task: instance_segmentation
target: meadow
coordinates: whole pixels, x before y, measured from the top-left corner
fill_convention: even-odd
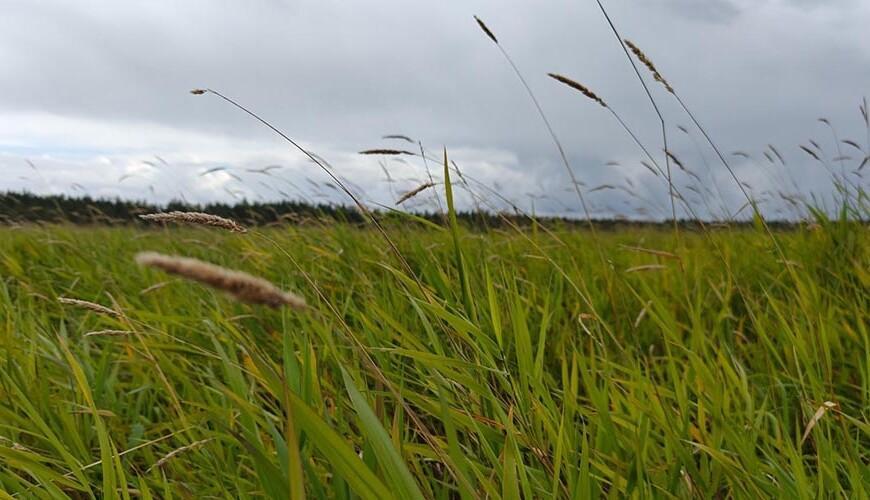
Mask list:
[[[375,229],[339,223],[258,229],[242,234],[207,228],[158,227],[151,229],[28,225],[0,230],[0,483],[5,498],[650,498],[867,498],[870,479],[870,335],[868,331],[870,247],[866,228],[860,221],[820,219],[770,236],[752,227],[673,232],[659,228],[591,232],[547,226],[481,231],[411,220],[383,226],[395,248]],[[133,256],[142,250],[189,256],[265,278],[308,301],[303,310],[243,304],[215,290],[136,265]]]
[[[130,223],[142,210],[120,201],[3,195],[0,204],[0,367],[0,498],[332,498],[395,499],[670,498],[869,498],[870,492],[870,210],[862,171],[870,161],[870,121],[866,98],[859,107],[868,142],[841,138],[826,118],[838,156],[814,140],[800,149],[831,176],[832,188],[818,196],[799,186],[780,150],[769,143],[757,159],[775,186],[758,193],[736,175],[734,157],[750,160],[748,152],[724,153],[642,49],[622,37],[601,7],[661,123],[661,147],[644,144],[608,102],[578,81],[551,72],[552,83],[600,108],[621,126],[669,202],[636,207],[631,217],[658,221],[658,225],[593,222],[587,198],[593,193],[622,191],[642,205],[648,201],[633,184],[584,185],[528,83],[494,33],[478,18],[476,22],[514,71],[555,147],[579,202],[572,221],[531,217],[498,191],[404,135],[383,136],[414,150],[373,148],[360,153],[413,161],[426,170],[416,187],[374,213],[368,199],[333,167],[247,107],[213,89],[193,89],[251,116],[330,177],[313,188],[342,195],[342,205],[317,207],[285,197],[260,221],[217,219],[255,211],[250,205],[212,205],[211,214],[151,214]],[[677,128],[717,157],[713,168],[698,147],[707,173],[680,159],[668,146],[668,128],[642,70],[694,125]],[[712,169],[729,174],[742,206],[729,206]],[[457,215],[453,191],[462,192],[481,217]],[[404,208],[414,198],[431,198],[434,215]],[[761,216],[765,203],[779,207],[780,225]],[[272,165],[252,172],[271,176]],[[199,177],[230,169],[215,166]],[[173,221],[216,226],[187,227]]]

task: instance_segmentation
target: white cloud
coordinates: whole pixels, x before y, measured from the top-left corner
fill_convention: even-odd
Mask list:
[[[0,180],[0,189],[28,189],[69,192],[75,182],[93,193],[164,200],[181,195],[194,200],[281,196],[277,190],[333,202],[341,199],[331,188],[318,195],[308,176],[322,192],[326,177],[300,155],[241,112],[211,96],[192,97],[186,91],[205,84],[229,93],[329,160],[374,201],[386,203],[424,177],[421,165],[406,168],[390,159],[387,166],[399,182],[389,186],[376,159],[359,157],[355,151],[390,143],[378,139],[382,134],[405,133],[421,139],[433,153],[446,145],[468,175],[502,186],[505,194],[527,209],[532,193],[539,211],[565,212],[579,208],[562,165],[534,109],[495,46],[481,34],[470,15],[481,14],[522,69],[563,141],[577,176],[591,186],[632,182],[652,207],[667,205],[667,188],[638,164],[642,155],[607,112],[545,77],[546,71],[558,71],[586,83],[613,105],[654,154],[661,155],[657,119],[594,3],[483,1],[415,4],[386,0],[350,4],[325,1],[230,3],[203,1],[132,4],[93,0],[82,2],[22,2],[6,7],[0,23],[0,161],[10,174]],[[856,108],[870,78],[870,47],[865,42],[870,4],[848,0],[805,6],[808,0],[748,0],[625,2],[606,3],[624,35],[640,43],[727,152],[743,148],[757,155],[770,142],[784,150],[793,176],[803,181],[802,190],[830,192],[830,184],[795,147],[812,135],[831,148],[829,132],[816,127],[815,118],[827,115],[845,139],[864,136]],[[699,170],[703,164],[694,146],[672,128],[689,122],[668,96],[653,86],[674,137],[674,151]],[[588,197],[597,210],[629,210],[638,203],[622,189],[596,191]],[[739,193],[702,143],[702,149],[728,199]],[[246,169],[282,164],[277,182]],[[776,186],[776,179],[757,179],[758,170],[742,169],[751,184]],[[222,166],[244,179],[240,182],[225,172],[199,176],[203,170]],[[27,157],[39,165],[41,178],[23,161]],[[602,167],[617,158],[624,167]]]

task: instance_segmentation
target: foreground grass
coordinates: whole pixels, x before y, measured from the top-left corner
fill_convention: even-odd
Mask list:
[[[778,235],[786,259],[757,231],[720,230],[711,236],[684,233],[678,248],[671,233],[642,230],[599,234],[600,248],[585,232],[459,233],[457,246],[450,232],[434,228],[388,227],[414,274],[403,268],[376,232],[345,226],[273,229],[240,236],[201,230],[84,229],[63,227],[0,229],[0,488],[23,498],[255,498],[259,497],[468,498],[712,497],[755,498],[867,497],[870,480],[870,335],[868,331],[870,243],[865,226],[835,223]],[[306,297],[311,307],[304,313],[241,305],[216,292],[135,266],[132,255],[143,249],[185,255],[252,272]],[[111,316],[58,303],[61,296],[98,302],[119,313]]]

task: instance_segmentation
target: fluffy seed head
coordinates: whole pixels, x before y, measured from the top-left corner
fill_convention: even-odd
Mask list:
[[[640,61],[644,64],[653,76],[655,80],[661,83],[669,93],[674,93],[674,90],[659,72],[652,62],[641,49],[629,40],[625,39],[625,43],[636,57]]]
[[[90,310],[97,313],[115,317],[120,316],[120,313],[105,306],[92,302],[84,300],[63,297],[59,297],[57,301],[63,304],[70,305]]]
[[[607,107],[606,103],[592,91],[580,83],[561,75],[552,73],[548,73],[548,76],[578,91],[599,104],[603,107]]]
[[[434,186],[434,183],[430,182],[427,182],[407,192],[403,195],[396,201],[396,205],[400,204],[415,196],[426,189]]]
[[[217,227],[229,230],[234,232],[245,233],[247,229],[232,220],[215,215],[198,212],[191,212],[171,211],[173,212],[146,214],[138,216],[145,220],[149,220],[161,222],[179,222]]]
[[[169,273],[208,285],[216,289],[226,292],[241,302],[267,305],[272,307],[287,306],[296,309],[302,309],[306,305],[304,299],[294,294],[282,290],[265,280],[240,271],[232,270],[191,258],[172,256],[151,252],[144,252],[136,255],[135,260],[140,265],[157,268]]]

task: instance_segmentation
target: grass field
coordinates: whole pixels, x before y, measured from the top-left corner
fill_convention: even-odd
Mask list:
[[[595,497],[762,498],[866,498],[870,492],[870,335],[868,331],[870,242],[866,228],[857,222],[825,222],[776,234],[779,251],[764,232],[749,228],[680,233],[648,229],[592,234],[544,227],[482,233],[410,223],[385,227],[409,266],[405,268],[378,231],[343,225],[258,229],[243,235],[204,229],[28,227],[0,231],[0,488],[20,498],[302,498],[588,498]],[[214,290],[135,265],[134,254],[146,250],[194,257],[263,277],[304,297],[310,306],[302,311],[241,304]],[[111,309],[102,312],[58,302],[59,297],[87,300]]]
[[[243,186],[249,181],[282,196],[280,203],[197,206],[181,215],[177,203],[146,209],[131,201],[0,194],[0,499],[309,498],[415,499],[660,498],[759,499],[870,498],[870,203],[862,170],[870,163],[870,115],[866,97],[859,106],[864,129],[842,136],[828,118],[817,118],[827,138],[798,146],[803,156],[794,169],[772,143],[755,153],[723,150],[641,47],[624,38],[599,0],[597,4],[657,118],[654,143],[623,118],[620,91],[549,72],[547,82],[613,121],[640,157],[643,178],[608,160],[608,184],[587,185],[595,154],[574,166],[564,145],[523,73],[493,30],[475,16],[478,27],[516,77],[517,91],[533,107],[567,177],[531,163],[515,166],[547,179],[529,196],[573,219],[537,219],[524,213],[491,178],[484,183],[404,134],[381,136],[386,145],[358,152],[380,161],[392,199],[371,198],[345,174],[262,117],[292,110],[300,130],[312,109],[257,110],[207,86],[189,92],[239,113],[278,137],[317,174],[309,193],[278,173],[282,166],[196,165],[195,180],[219,172]],[[157,156],[144,162],[184,198],[183,167]],[[680,159],[671,147],[690,140],[706,170]],[[171,256],[193,258],[268,280],[285,294],[260,281]],[[397,193],[386,160],[401,163],[401,187],[412,180],[417,186]],[[805,165],[830,173],[831,186],[820,186]],[[28,159],[29,168],[55,195],[59,189]],[[166,218],[215,227],[161,226]],[[152,267],[185,268],[190,281]],[[460,206],[476,209],[458,222],[453,187]],[[246,193],[213,182],[234,198],[243,201]],[[12,150],[40,152],[44,144],[18,146]],[[302,75],[292,55],[280,63]],[[702,98],[725,102],[714,87]],[[137,100],[146,86],[125,88]],[[578,195],[569,207],[563,190]]]

